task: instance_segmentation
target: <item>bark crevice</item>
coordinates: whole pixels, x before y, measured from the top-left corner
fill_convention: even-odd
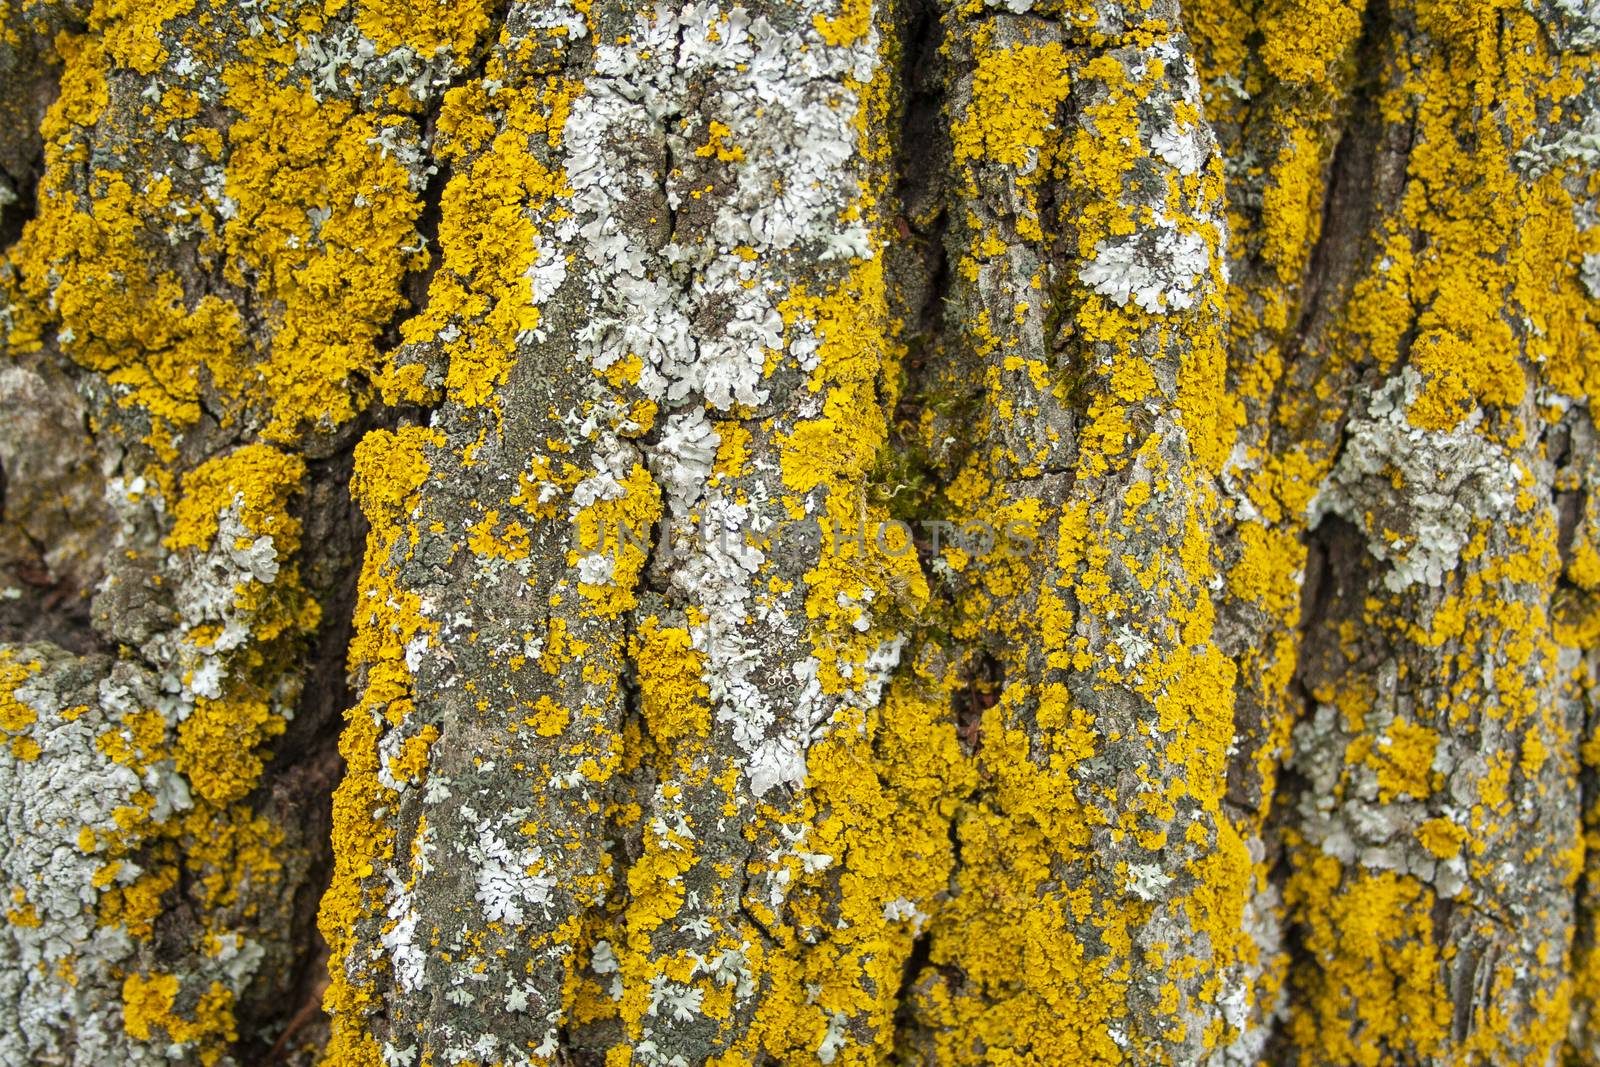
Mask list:
[[[355,432],[335,454],[307,462],[307,488],[298,510],[304,525],[303,580],[321,607],[321,619],[304,655],[305,668],[295,714],[276,743],[251,800],[292,835],[288,854],[303,872],[295,882],[288,942],[294,949],[288,989],[273,984],[268,971],[247,993],[240,1006],[240,1062],[266,1065],[289,1061],[293,1045],[322,1047],[328,1023],[320,1002],[328,983],[328,947],[317,925],[319,905],[332,877],[332,795],[346,768],[337,748],[346,710],[355,702],[346,668],[368,526],[350,491],[355,445],[362,435]],[[374,421],[372,412],[359,423]]]

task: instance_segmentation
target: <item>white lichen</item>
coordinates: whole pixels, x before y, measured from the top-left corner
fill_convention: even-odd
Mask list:
[[[1159,314],[1192,308],[1210,270],[1210,250],[1206,239],[1197,233],[1180,231],[1172,220],[1158,211],[1152,225],[1127,236],[1101,239],[1096,245],[1093,257],[1079,268],[1079,278],[1086,286],[1125,307],[1131,300],[1148,313]]]
[[[1456,566],[1476,522],[1501,516],[1514,502],[1523,473],[1504,448],[1474,431],[1481,416],[1476,412],[1450,430],[1429,430],[1412,425],[1407,414],[1424,387],[1417,370],[1407,366],[1371,395],[1364,414],[1351,419],[1344,450],[1310,506],[1310,524],[1313,529],[1329,514],[1340,515],[1364,531],[1368,552],[1391,566],[1384,578],[1385,587],[1398,593],[1416,584],[1438,586]]]

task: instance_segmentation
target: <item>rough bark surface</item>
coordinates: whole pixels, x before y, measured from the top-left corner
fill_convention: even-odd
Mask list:
[[[1600,438],[1600,9],[1585,0],[913,0],[315,0],[0,0],[0,913],[0,1066],[325,1063],[333,1067],[572,1064],[1600,1064]]]

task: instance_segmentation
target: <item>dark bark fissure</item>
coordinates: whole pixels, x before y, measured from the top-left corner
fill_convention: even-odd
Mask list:
[[[893,156],[892,229],[885,251],[895,312],[904,324],[904,356],[897,372],[901,377],[883,453],[871,476],[870,494],[888,508],[891,518],[912,524],[914,546],[924,575],[931,576],[934,545],[921,521],[940,517],[937,506],[954,465],[921,447],[915,425],[926,407],[944,405],[949,399],[936,395],[938,374],[943,368],[942,332],[951,279],[944,239],[950,210],[945,194],[944,172],[949,163],[945,108],[944,65],[939,53],[944,32],[936,0],[910,0],[900,17],[904,20],[900,53],[900,123]]]
[[[1403,181],[1409,148],[1387,143],[1380,103],[1392,29],[1388,0],[1370,0],[1364,13],[1361,32],[1355,47],[1355,75],[1327,175],[1319,231],[1306,267],[1298,314],[1285,347],[1286,359],[1306,374],[1284,376],[1284,388],[1300,389],[1309,383],[1302,378],[1321,373],[1327,361],[1324,349],[1354,285],[1378,249],[1374,229],[1383,207],[1398,200],[1397,182]],[[1295,427],[1302,434],[1312,428]]]
[[[53,48],[42,34],[28,37],[15,46],[10,65],[0,65],[0,79],[10,100],[0,106],[0,122],[9,117],[21,119],[0,132],[0,188],[8,188],[13,199],[0,205],[0,257],[8,256],[27,223],[37,216],[38,184],[44,170],[44,146],[40,131],[42,119],[59,96],[64,67],[54,56]],[[85,24],[69,19],[61,27],[62,32],[75,35],[87,31]]]
[[[80,535],[88,528],[103,535],[104,512],[79,505],[83,499],[68,492],[37,492],[51,483],[34,484],[30,478],[46,478],[31,460],[57,449],[71,456],[75,479],[93,464],[95,434],[86,411],[32,402],[41,398],[30,396],[6,398],[19,405],[18,413],[8,413],[18,434],[0,442],[0,543],[11,542],[0,550],[0,571],[11,590],[0,602],[0,642],[20,644],[43,640],[80,656],[114,653],[115,647],[94,625],[91,602],[102,572],[104,543],[85,547],[88,559],[52,566],[52,536],[70,533]],[[52,337],[37,355],[16,357],[16,366],[37,370],[52,389],[73,390],[82,376],[75,365],[55,355]],[[18,417],[23,406],[32,408],[28,416]],[[0,346],[0,363],[7,357]]]
[[[1596,432],[1592,414],[1576,405],[1545,436],[1547,455],[1553,472],[1551,505],[1555,515],[1559,570],[1548,609],[1549,619],[1556,632],[1570,621],[1578,621],[1595,611],[1596,593],[1582,588],[1570,573],[1575,547],[1588,510],[1589,480],[1594,471]],[[1593,685],[1575,685],[1570,693],[1559,694],[1567,730],[1576,743],[1576,802],[1583,853],[1572,889],[1572,928],[1571,953],[1575,971],[1591,966],[1597,952],[1597,915],[1600,911],[1600,889],[1595,880],[1600,871],[1591,843],[1600,791],[1600,770],[1589,756],[1600,732],[1600,707]],[[1568,1062],[1579,1062],[1585,1053],[1584,1040],[1593,1041],[1595,1005],[1579,999],[1563,1053]],[[1593,647],[1582,649],[1578,674],[1591,684],[1596,676],[1597,653]]]
[[[1563,575],[1559,581],[1571,588],[1571,583],[1564,573],[1573,559],[1574,544],[1588,504],[1589,491],[1580,470],[1570,471],[1573,475],[1569,485],[1563,485],[1559,474],[1574,465],[1574,416],[1570,416],[1548,430],[1545,437],[1547,453],[1551,467],[1559,475],[1553,480],[1551,501],[1556,521],[1556,544]],[[1583,436],[1593,439],[1591,430]]]
[[[1004,667],[994,655],[988,652],[979,652],[966,673],[966,684],[956,695],[953,709],[958,737],[964,752],[969,756],[976,755],[982,746],[982,720],[985,713],[997,704],[1004,684]]]
[[[948,176],[953,157],[948,126],[948,71],[943,49],[946,26],[938,0],[909,0],[896,12],[900,37],[898,83],[901,95],[892,162],[892,227],[885,250],[893,313],[904,325],[900,380],[882,458],[872,473],[868,493],[886,508],[891,518],[909,524],[921,570],[929,585],[929,604],[902,623],[910,632],[912,649],[924,640],[947,644],[954,590],[942,583],[933,565],[936,554],[929,523],[944,518],[943,502],[948,483],[958,469],[961,455],[923,446],[917,425],[929,406],[942,420],[975,403],[977,397],[950,396],[947,308],[953,283],[945,237],[952,209]],[[902,967],[893,1016],[894,1046],[903,1049],[920,1024],[912,1007],[916,988],[933,965],[934,930],[931,924],[918,930]],[[962,718],[957,706],[951,706],[952,723],[973,748],[979,739],[972,713]],[[962,863],[957,813],[948,822],[953,882]],[[960,667],[954,649],[945,649],[946,670]],[[968,693],[978,700],[976,680]],[[996,674],[989,660],[986,678]]]
[[[346,666],[368,524],[349,492],[358,432],[333,456],[309,462],[308,487],[299,509],[303,523],[303,579],[322,609],[320,626],[304,651],[302,686],[294,717],[274,746],[254,795],[258,807],[271,813],[290,836],[295,862],[304,864],[292,903],[289,942],[296,955],[290,965],[291,985],[286,989],[273,985],[265,972],[243,998],[239,1015],[241,1040],[235,1051],[242,1063],[264,1065],[287,1062],[295,1044],[323,1044],[327,1023],[320,1001],[327,984],[328,948],[316,925],[320,901],[332,878],[332,794],[345,769],[337,748],[346,710],[353,702]],[[376,421],[370,413],[361,423]]]
[[[1600,887],[1595,886],[1597,867],[1591,849],[1586,848],[1584,860],[1573,888],[1574,913],[1572,955],[1575,960],[1590,960],[1599,949],[1596,916],[1600,909]],[[1600,773],[1592,763],[1579,757],[1578,808],[1583,820],[1582,827],[1586,832],[1593,827],[1595,806],[1600,797]],[[1575,724],[1580,744],[1592,743],[1600,731],[1600,709],[1591,690],[1586,690],[1579,698]],[[1583,1019],[1583,1027],[1573,1027],[1572,1035],[1592,1033],[1594,1025],[1592,1005],[1584,1005],[1589,1017]],[[1587,653],[1589,675],[1593,677],[1594,651]]]
[[[1298,311],[1285,344],[1286,372],[1272,402],[1272,416],[1277,425],[1268,438],[1274,454],[1321,439],[1330,451],[1328,466],[1336,464],[1347,440],[1348,407],[1331,412],[1313,407],[1306,421],[1287,426],[1280,417],[1290,392],[1304,390],[1326,374],[1337,326],[1356,283],[1377,250],[1374,228],[1384,206],[1396,200],[1408,153],[1404,147],[1389,143],[1379,106],[1393,25],[1388,0],[1369,0],[1355,48],[1355,70],[1349,100],[1339,120],[1338,138],[1327,172],[1320,228],[1308,261]],[[1306,549],[1290,698],[1298,701],[1291,729],[1312,717],[1317,703],[1307,674],[1336,625],[1333,616],[1346,596],[1345,585],[1361,572],[1367,552],[1361,530],[1340,516],[1330,514],[1302,534]],[[1263,837],[1271,882],[1282,895],[1294,868],[1283,838],[1284,830],[1295,822],[1299,802],[1311,785],[1303,773],[1281,757],[1274,790],[1268,799]],[[1282,928],[1282,948],[1289,971],[1283,994],[1291,1004],[1299,993],[1297,975],[1318,964],[1307,943],[1308,932],[1290,919]],[[1291,1062],[1298,1055],[1278,1016],[1265,1021],[1270,1030],[1264,1052],[1265,1062]],[[1345,368],[1341,373],[1347,385],[1360,368]]]
[[[4,171],[0,176],[10,187],[16,199],[0,207],[0,250],[7,255],[21,237],[25,227],[37,214],[37,183],[43,168],[42,146],[36,163],[19,176]]]
[[[452,167],[434,157],[431,148],[434,136],[431,129],[438,119],[436,109],[427,116],[424,139],[430,146],[431,172],[421,195],[421,207],[415,225],[420,239],[427,251],[428,261],[424,268],[407,273],[401,285],[406,301],[385,326],[380,338],[380,347],[389,353],[398,350],[402,344],[402,328],[404,323],[423,314],[427,309],[432,281],[442,259],[439,236],[444,191],[452,176]]]
[[[900,983],[895,995],[896,1009],[894,1023],[897,1033],[902,1033],[916,1026],[916,1020],[909,1008],[914,986],[931,964],[931,932],[925,929],[918,932],[913,941],[911,951],[904,962]]]
[[[53,639],[62,629],[75,630],[78,625],[88,625],[89,619],[86,604],[81,606],[81,616],[70,619],[55,618],[58,606],[67,602],[72,595],[72,590],[63,584],[63,580],[51,572],[45,561],[49,546],[30,530],[19,516],[14,528],[21,534],[35,560],[14,567],[13,575],[26,584],[40,591],[42,596],[38,606],[43,617],[38,621],[57,623],[49,628]],[[5,521],[5,475],[3,462],[0,462],[0,523]],[[69,621],[77,625],[60,626]]]
[[[1268,439],[1274,455],[1321,437],[1331,450],[1328,465],[1336,464],[1345,444],[1349,410],[1311,409],[1311,424],[1285,425],[1280,418],[1286,400],[1326,374],[1334,330],[1358,278],[1376,250],[1374,227],[1387,193],[1381,180],[1395,162],[1386,156],[1379,102],[1391,24],[1387,0],[1370,0],[1364,11],[1361,31],[1355,47],[1355,73],[1326,176],[1319,232],[1306,266],[1297,315],[1285,341],[1286,372],[1271,402],[1270,417],[1277,423]],[[1301,584],[1295,670],[1290,687],[1300,701],[1295,724],[1309,718],[1315,707],[1306,679],[1308,652],[1328,620],[1339,584],[1349,576],[1352,559],[1365,553],[1360,532],[1344,518],[1331,514],[1301,534],[1307,553]],[[1291,765],[1280,765],[1275,793],[1267,801],[1266,844],[1270,853],[1279,853],[1282,827],[1307,783]],[[1300,933],[1292,929],[1284,931],[1291,965],[1299,958]],[[1281,888],[1289,869],[1282,855],[1272,869],[1272,881]]]
[[[1307,554],[1301,598],[1301,612],[1297,627],[1299,656],[1290,691],[1298,700],[1291,729],[1311,720],[1318,705],[1307,674],[1313,653],[1330,638],[1337,642],[1337,612],[1350,600],[1346,585],[1362,572],[1366,548],[1360,529],[1341,516],[1329,515],[1306,533]],[[1290,762],[1280,765],[1263,835],[1269,870],[1269,881],[1282,895],[1293,872],[1293,861],[1283,841],[1283,831],[1295,822],[1301,798],[1311,789],[1308,778]],[[1283,994],[1292,1001],[1297,992],[1296,974],[1317,965],[1317,958],[1307,945],[1308,932],[1299,924],[1288,920],[1282,928],[1282,947],[1290,970]],[[1288,1035],[1274,1024],[1265,1049],[1265,1063],[1294,1062],[1295,1052]]]
[[[1395,15],[1388,0],[1370,0],[1355,51],[1355,76],[1327,176],[1320,231],[1307,266],[1299,311],[1284,350],[1288,367],[1272,406],[1276,420],[1289,393],[1303,391],[1327,378],[1340,322],[1357,283],[1379,252],[1376,229],[1385,212],[1393,209],[1404,196],[1416,123],[1387,124],[1379,108],[1393,54]],[[1362,579],[1372,568],[1361,530],[1341,516],[1329,515],[1303,534],[1307,549],[1291,693],[1300,700],[1294,726],[1309,720],[1317,708],[1312,676],[1331,670],[1339,654],[1338,622],[1359,599]],[[1288,763],[1280,765],[1264,834],[1272,884],[1284,891],[1294,864],[1283,842],[1284,831],[1296,823],[1299,805],[1311,785],[1305,775]],[[1349,399],[1335,411],[1312,407],[1297,425],[1278,424],[1269,443],[1274,454],[1319,441],[1327,450],[1328,468],[1337,464],[1348,442]],[[1289,971],[1284,993],[1290,1015],[1304,992],[1300,976],[1317,970],[1319,962],[1306,943],[1309,933],[1290,914],[1283,927],[1282,943]],[[1335,394],[1348,397],[1378,359],[1405,361],[1421,310],[1415,307],[1396,353],[1357,353],[1336,370]],[[1300,1052],[1275,1021],[1265,1051],[1266,1062],[1293,1062]],[[1443,899],[1435,901],[1431,917],[1439,941],[1452,919],[1454,903]],[[1472,998],[1457,998],[1457,1036],[1464,1031],[1459,1007]]]

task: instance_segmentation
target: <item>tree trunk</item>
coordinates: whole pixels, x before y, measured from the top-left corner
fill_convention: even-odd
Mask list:
[[[0,0],[0,933],[0,1065],[1033,1064],[1600,1064],[1600,659],[1600,459],[1590,398],[1600,395],[1600,8],[1586,0],[1138,0],[817,0],[690,3]]]

